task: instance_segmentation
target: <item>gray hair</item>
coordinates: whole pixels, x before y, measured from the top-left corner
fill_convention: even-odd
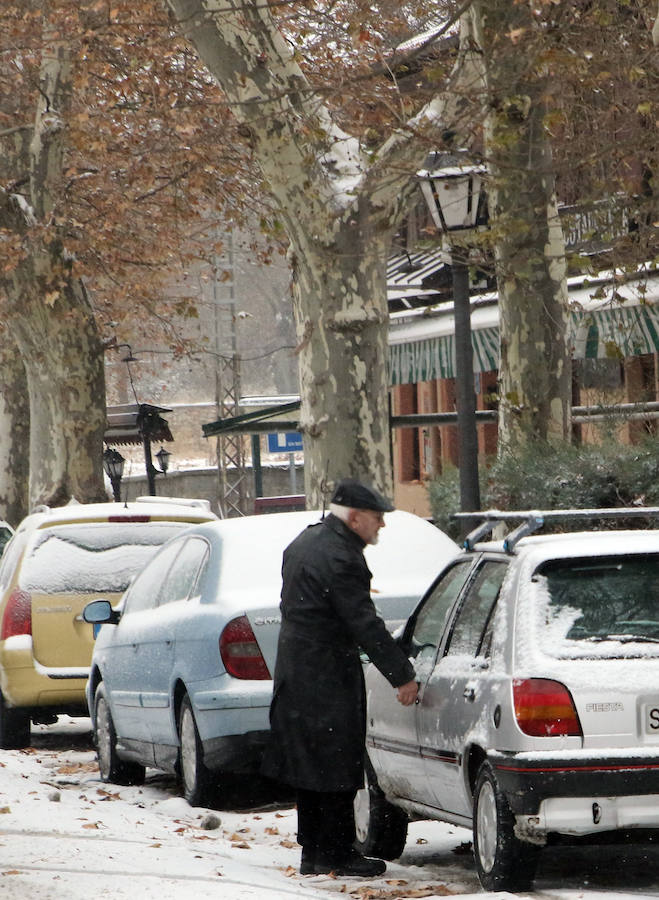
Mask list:
[[[335,503],[330,503],[329,507],[329,511],[340,519],[344,522],[348,521],[350,511],[350,507],[343,506]]]

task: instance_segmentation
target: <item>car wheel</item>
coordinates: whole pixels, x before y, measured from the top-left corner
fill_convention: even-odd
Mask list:
[[[20,749],[29,746],[31,742],[31,722],[29,714],[24,709],[7,707],[4,697],[0,691],[0,749]]]
[[[362,855],[377,857],[390,860],[400,857],[404,849],[407,837],[408,817],[403,811],[388,802],[378,785],[370,760],[366,758],[365,764],[364,787],[357,792],[354,803],[356,838],[355,846]]]
[[[121,785],[139,785],[144,783],[145,777],[145,767],[135,762],[122,760],[118,755],[116,745],[116,733],[104,686],[101,682],[96,690],[95,696],[94,739],[96,745],[99,768],[102,781]]]
[[[516,837],[514,831],[514,816],[498,784],[491,766],[486,762],[481,765],[477,778],[473,810],[473,844],[475,861],[478,875],[483,888],[488,891],[518,891],[529,890],[532,886],[539,855],[539,848]]]
[[[203,749],[189,697],[186,693],[182,701],[179,714],[179,728],[180,750],[179,768],[182,790],[185,798],[191,806],[202,806],[207,805],[211,788],[212,776],[203,761]]]

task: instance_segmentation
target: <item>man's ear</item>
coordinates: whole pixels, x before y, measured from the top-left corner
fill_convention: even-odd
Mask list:
[[[348,511],[347,523],[349,527],[354,529],[354,526],[357,518],[358,510],[354,508],[349,508]]]

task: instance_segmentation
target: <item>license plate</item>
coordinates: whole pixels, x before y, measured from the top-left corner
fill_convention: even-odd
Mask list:
[[[659,738],[659,701],[652,703],[644,704],[644,719],[645,733]]]

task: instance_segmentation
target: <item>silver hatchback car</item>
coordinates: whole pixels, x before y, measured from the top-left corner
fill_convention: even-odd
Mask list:
[[[476,869],[485,890],[526,890],[532,885],[540,848],[557,835],[570,840],[584,836],[644,836],[646,829],[659,829],[659,530],[606,530],[527,536],[549,519],[570,519],[569,512],[504,514],[493,511],[484,515],[485,525],[466,540],[464,552],[445,567],[397,637],[414,662],[420,687],[417,705],[403,708],[393,700],[390,687],[373,666],[368,667],[367,783],[355,801],[360,850],[392,859],[403,853],[409,818],[435,819],[472,828]],[[521,527],[503,541],[479,541],[500,519],[521,519]],[[598,510],[596,515],[625,518],[658,510]]]

